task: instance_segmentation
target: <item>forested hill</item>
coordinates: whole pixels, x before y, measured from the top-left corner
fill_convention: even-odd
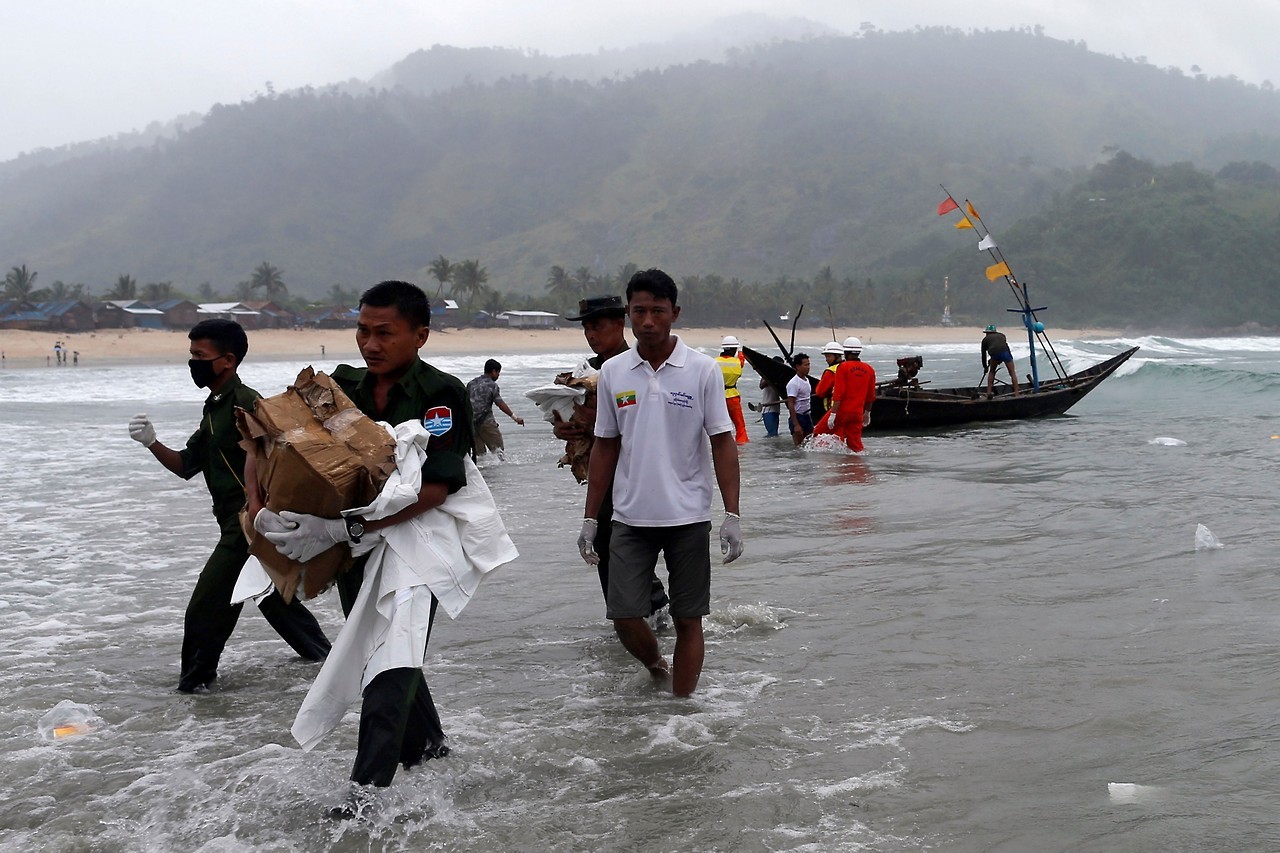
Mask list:
[[[736,52],[725,63],[698,63],[593,83],[521,76],[420,94],[396,88],[361,96],[333,91],[304,91],[215,108],[200,126],[146,149],[104,152],[0,177],[0,263],[38,268],[43,279],[84,282],[100,293],[122,272],[192,292],[204,281],[225,293],[264,259],[284,270],[291,292],[320,295],[336,284],[358,287],[389,275],[426,279],[425,268],[436,256],[479,259],[497,291],[542,293],[552,264],[611,272],[626,262],[662,265],[677,275],[714,274],[747,282],[811,276],[828,266],[837,278],[904,280],[951,256],[956,242],[933,213],[943,184],[982,202],[990,225],[999,231],[1045,209],[1118,148],[1159,165],[1181,160],[1212,171],[1239,160],[1280,166],[1280,95],[1264,88],[1108,57],[1031,32],[960,33],[941,29],[783,42]]]
[[[1213,175],[1183,163],[1162,166],[1119,152],[1039,213],[1024,218],[1006,232],[993,235],[1018,279],[1030,282],[1032,301],[1053,308],[1044,319],[1056,326],[1089,325],[1202,332],[1226,329],[1275,333],[1280,327],[1280,186],[1280,170],[1260,162],[1228,164]],[[950,273],[953,308],[965,318],[998,317],[1012,304],[1005,281],[987,282],[982,270],[995,259],[978,253],[973,230],[949,237],[966,248],[932,265],[919,280],[934,283],[932,298],[936,304],[936,283]]]

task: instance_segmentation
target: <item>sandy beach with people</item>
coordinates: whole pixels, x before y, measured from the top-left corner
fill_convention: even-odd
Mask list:
[[[184,363],[188,359],[186,330],[103,329],[92,332],[64,333],[41,331],[0,330],[0,348],[5,366],[20,368],[54,364],[54,344],[61,341],[70,363],[75,352],[81,365],[100,365],[104,363]],[[575,352],[585,349],[580,326],[567,324],[558,329],[454,328],[433,330],[423,353],[427,358],[434,354],[501,356],[508,353]],[[280,329],[248,331],[251,357],[257,359],[294,359],[359,360],[353,330]],[[857,334],[865,345],[891,344],[908,345],[973,342],[975,348],[983,335],[980,329],[963,326],[915,326],[840,329],[840,335]],[[772,354],[777,348],[765,328],[679,328],[674,329],[691,346],[714,349],[725,335],[734,335],[747,345]],[[1121,337],[1121,331],[1098,329],[1054,329],[1055,340]],[[797,331],[797,340],[807,343],[826,340],[830,330],[803,327]],[[790,329],[777,331],[786,338]]]

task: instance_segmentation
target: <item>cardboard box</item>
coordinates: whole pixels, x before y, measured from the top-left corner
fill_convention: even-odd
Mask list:
[[[586,389],[586,395],[583,403],[573,406],[574,415],[568,420],[584,429],[586,434],[578,439],[566,441],[565,453],[558,461],[558,467],[568,466],[579,484],[587,483],[591,449],[594,442],[593,432],[595,419],[597,374],[577,376],[572,373],[561,373],[555,377],[555,384]]]
[[[237,409],[236,418],[246,452],[254,455],[265,506],[275,512],[285,510],[338,519],[342,510],[371,503],[395,467],[395,439],[384,429],[360,411],[329,376],[307,367],[284,393],[259,400],[253,413]],[[252,555],[257,556],[286,602],[291,601],[300,583],[306,600],[326,590],[353,562],[348,544],[337,544],[304,564],[284,558],[272,543],[252,528],[242,513],[242,522]]]

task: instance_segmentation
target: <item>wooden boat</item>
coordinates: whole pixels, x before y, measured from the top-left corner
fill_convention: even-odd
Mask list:
[[[903,381],[879,383],[867,432],[885,432],[952,426],[969,423],[1029,419],[1063,414],[1127,361],[1140,348],[1134,347],[1077,373],[1068,375],[1037,314],[1045,307],[1033,307],[1026,282],[1018,279],[973,204],[966,199],[963,206],[943,187],[946,197],[936,210],[940,216],[954,211],[963,213],[955,228],[974,231],[979,237],[978,250],[989,254],[996,263],[986,269],[987,280],[1005,279],[1018,306],[1007,310],[1019,316],[1028,338],[1030,374],[1017,396],[1009,385],[999,385],[990,399],[982,386],[935,388]],[[750,348],[743,348],[748,362],[785,397],[785,385],[795,374],[789,363],[794,346],[795,320],[792,327],[791,349],[786,348],[766,320],[765,324],[787,361],[780,362]],[[1046,358],[1054,378],[1041,378],[1038,356]],[[899,359],[899,368],[920,368],[920,358]],[[810,381],[815,387],[818,379],[811,374]]]
[[[935,389],[927,386],[900,386],[893,382],[879,383],[870,425],[863,432],[891,432],[960,425],[969,423],[1029,419],[1063,414],[1129,359],[1140,348],[1134,347],[1067,377],[1040,382],[1038,390],[1027,386],[1016,397],[1009,386],[997,386],[995,397],[986,399],[985,387],[973,386]],[[748,363],[784,396],[786,384],[795,374],[792,368],[756,350],[743,347]]]
[[[1133,347],[1100,363],[1066,377],[1041,382],[1038,389],[1024,387],[1016,397],[1008,385],[997,386],[995,396],[986,399],[985,387],[962,387],[942,389],[923,387],[897,386],[894,382],[877,385],[877,397],[872,409],[871,423],[866,432],[888,432],[897,430],[946,426],[975,422],[1029,419],[1063,414],[1129,359],[1139,348]]]

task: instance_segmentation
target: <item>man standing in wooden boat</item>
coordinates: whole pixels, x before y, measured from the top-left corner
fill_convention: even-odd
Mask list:
[[[843,341],[844,360],[836,372],[831,409],[814,428],[814,434],[836,434],[852,451],[859,452],[864,449],[861,437],[863,427],[869,425],[872,405],[875,399],[876,376],[873,368],[860,360],[862,345],[859,338],[851,336]]]
[[[1005,364],[1009,374],[1014,396],[1018,395],[1018,382],[1013,358],[1005,335],[998,332],[995,324],[989,324],[984,330],[984,336],[982,340],[980,356],[986,379],[988,399],[993,396],[995,375],[998,367],[1001,363]]]

